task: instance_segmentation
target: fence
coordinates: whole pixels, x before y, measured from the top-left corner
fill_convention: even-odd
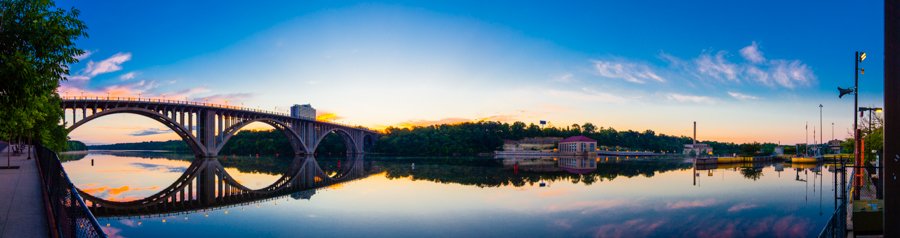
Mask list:
[[[56,227],[51,227],[51,231],[56,232],[55,236],[62,237],[107,237],[96,219],[85,204],[78,192],[67,176],[56,153],[48,149],[41,146],[35,146],[35,151],[42,183],[42,187],[47,205],[50,224]]]
[[[830,238],[842,237],[846,237],[847,231],[847,209],[848,200],[846,199],[852,188],[850,183],[843,185],[837,185],[846,187],[847,193],[840,195],[843,199],[839,199],[840,201],[832,214],[828,222],[819,234],[818,238],[832,237]],[[849,178],[853,178],[855,170],[851,169]],[[835,174],[840,171],[835,170]],[[844,176],[842,172],[839,176]],[[846,167],[842,167],[841,169],[846,169]],[[840,189],[836,187],[835,190]],[[840,179],[837,176],[836,179]]]

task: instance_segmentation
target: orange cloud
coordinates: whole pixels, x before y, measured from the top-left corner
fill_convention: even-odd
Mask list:
[[[397,123],[393,125],[375,125],[371,127],[375,130],[384,131],[387,127],[402,128],[407,128],[420,127],[445,124],[452,125],[470,122],[495,121],[502,122],[512,122],[517,120],[517,116],[511,115],[493,115],[485,117],[473,119],[465,118],[454,117],[450,118],[444,118],[436,120],[411,120]]]
[[[322,112],[317,114],[316,119],[318,121],[323,121],[332,122],[344,118],[334,113],[328,112]]]

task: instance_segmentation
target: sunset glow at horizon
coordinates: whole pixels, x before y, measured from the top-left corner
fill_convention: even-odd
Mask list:
[[[214,103],[288,113],[290,105],[309,103],[319,111],[317,119],[377,129],[484,121],[535,123],[545,119],[558,128],[589,122],[599,127],[639,131],[652,130],[661,135],[691,136],[692,122],[697,121],[699,139],[727,142],[768,142],[786,144],[813,142],[813,130],[827,140],[849,138],[853,100],[837,98],[837,87],[853,86],[853,52],[866,50],[865,75],[860,76],[860,106],[883,106],[883,14],[873,2],[852,3],[757,1],[735,8],[731,2],[658,2],[652,9],[636,2],[577,2],[553,5],[468,2],[438,2],[394,1],[378,3],[332,2],[266,2],[250,4],[206,4],[174,1],[113,3],[86,1],[63,1],[58,7],[79,9],[91,37],[78,40],[78,46],[87,51],[58,90],[60,96],[137,97]],[[179,136],[158,122],[138,115],[117,114],[92,121],[72,132],[69,137],[90,144],[169,140],[178,140]],[[272,128],[259,122],[247,129]],[[824,105],[820,130],[819,104]]]

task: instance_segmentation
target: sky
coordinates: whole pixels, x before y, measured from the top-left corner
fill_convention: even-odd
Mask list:
[[[834,138],[848,137],[852,123],[852,98],[837,99],[837,87],[852,87],[854,51],[866,51],[859,97],[861,106],[882,106],[883,93],[883,6],[878,1],[611,1],[569,2],[397,1],[375,2],[332,1],[238,2],[216,1],[153,1],[142,2],[58,1],[59,8],[77,8],[88,27],[89,37],[76,41],[86,51],[58,91],[64,96],[135,96],[223,103],[287,112],[290,105],[310,102],[320,115],[339,122],[381,129],[390,126],[407,126],[484,120],[535,123],[542,119],[557,127],[590,122],[600,127],[690,136],[692,121],[698,121],[698,139],[734,142],[804,143],[815,128],[818,133],[820,103],[825,141],[830,139],[834,122]],[[139,116],[113,115],[79,127],[69,135],[90,144],[179,139],[162,124]]]

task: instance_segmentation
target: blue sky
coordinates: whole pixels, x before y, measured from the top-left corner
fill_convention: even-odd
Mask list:
[[[882,105],[883,7],[877,2],[817,1],[755,1],[751,2],[699,1],[564,2],[553,4],[522,2],[357,2],[343,1],[301,2],[136,2],[68,1],[57,4],[80,9],[91,36],[77,43],[91,53],[72,67],[72,77],[61,89],[61,94],[135,95],[197,100],[282,110],[295,103],[311,103],[322,113],[332,114],[341,122],[379,128],[394,125],[416,125],[477,120],[526,121],[548,120],[558,126],[589,122],[602,126],[688,136],[691,121],[699,121],[701,139],[741,142],[757,141],[791,143],[805,141],[804,123],[818,124],[818,104],[823,104],[827,138],[833,121],[837,138],[847,136],[853,101],[836,97],[836,87],[852,85],[853,51],[864,50],[869,54],[860,83],[862,105]],[[75,130],[71,137],[95,143],[178,138],[153,121],[121,116]],[[105,129],[112,132],[100,138],[95,131]]]

